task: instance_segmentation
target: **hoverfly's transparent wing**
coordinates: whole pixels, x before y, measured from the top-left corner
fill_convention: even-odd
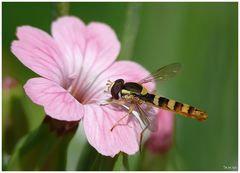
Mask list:
[[[157,119],[156,115],[157,117],[157,112],[158,111],[154,110],[154,107],[146,104],[142,104],[142,106],[139,105],[143,112],[145,112],[145,115],[147,115],[146,117],[150,123],[149,129],[153,132],[158,130],[158,124],[156,120],[157,120],[156,117]]]
[[[168,65],[167,65],[163,67],[152,73],[143,79],[138,82],[140,84],[156,81],[162,81],[173,77],[177,74],[178,74],[181,69],[181,64],[179,63],[173,63]]]
[[[142,107],[141,109],[141,106],[137,104],[135,104],[135,108],[136,108],[139,114],[139,117],[141,121],[144,125],[146,127],[151,131],[153,132],[157,130],[158,128],[157,124],[155,120],[156,116],[155,118],[156,114],[150,114],[146,113]]]

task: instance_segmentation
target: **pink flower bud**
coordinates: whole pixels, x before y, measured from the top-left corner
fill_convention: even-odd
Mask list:
[[[18,81],[16,79],[9,76],[3,78],[3,81],[2,85],[3,89],[8,90],[9,90],[16,87],[18,83]]]
[[[157,115],[156,120],[158,124],[158,130],[154,132],[152,132],[149,138],[146,143],[147,148],[151,151],[155,153],[160,153],[165,152],[171,147],[172,141],[172,137],[174,121],[173,113],[163,110],[159,110],[158,114]]]

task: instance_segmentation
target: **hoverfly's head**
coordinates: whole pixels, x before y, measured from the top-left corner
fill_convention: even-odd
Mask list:
[[[114,99],[119,99],[120,93],[120,92],[122,89],[124,85],[124,80],[122,79],[118,79],[114,82],[110,82],[112,81],[108,80],[107,85],[108,89],[108,93],[112,93],[111,94]]]

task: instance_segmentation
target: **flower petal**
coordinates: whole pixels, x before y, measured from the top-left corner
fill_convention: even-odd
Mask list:
[[[24,87],[26,93],[31,99],[34,103],[38,104],[43,106],[47,115],[51,116],[51,117],[59,120],[72,121],[80,120],[82,118],[83,114],[83,108],[81,104],[74,97],[68,93],[68,91],[64,89],[56,83],[44,78],[33,78],[29,80],[28,80]]]
[[[91,86],[85,91],[87,96],[83,99],[87,102],[90,102],[103,99],[106,97],[106,93],[104,93],[104,89],[106,89],[106,84],[108,79],[109,80],[114,81],[118,79],[124,79],[125,82],[137,82],[148,75],[149,75],[149,73],[145,68],[138,64],[134,62],[130,61],[118,61],[113,64],[110,68],[103,72]],[[150,91],[152,91],[155,87],[155,82],[150,82],[152,83],[147,83],[143,85]]]
[[[78,78],[76,84],[79,87],[77,92],[79,97],[84,94],[85,89],[89,87],[99,74],[113,63],[117,56],[119,52],[120,48],[120,44],[113,30],[109,26],[102,23],[93,22],[86,26],[85,27],[84,23],[77,18],[68,16],[69,17],[63,17],[54,22],[52,26],[52,34],[57,43],[61,49],[65,57],[66,64],[68,65],[68,71],[69,75],[77,74]]]
[[[82,66],[82,62],[83,60],[86,42],[86,27],[84,23],[79,19],[75,17],[70,17],[64,16],[66,17],[61,17],[56,20],[52,24],[51,30],[53,37],[61,51],[64,56],[63,58],[64,58],[65,65],[68,75],[74,75],[75,72],[81,72],[79,71]]]
[[[121,125],[116,126],[111,132],[111,129],[116,122],[122,117],[126,114],[126,111],[116,111],[112,109],[108,106],[101,107],[95,104],[89,105],[84,105],[85,115],[83,119],[84,128],[87,138],[90,144],[100,153],[104,155],[113,157],[121,151],[128,154],[132,154],[136,153],[139,149],[139,141],[141,129],[135,117],[131,116],[121,121],[120,123]]]
[[[33,27],[27,26],[17,27],[17,36],[19,40],[12,41],[11,50],[16,57],[26,66],[38,74],[46,78],[54,81],[60,84],[63,82],[64,73],[62,58],[61,54],[58,49],[57,45],[55,44],[53,40],[48,34],[41,30]]]

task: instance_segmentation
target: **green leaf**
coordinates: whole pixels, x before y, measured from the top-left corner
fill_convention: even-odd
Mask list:
[[[79,122],[69,122],[56,120],[46,116],[46,117],[40,127],[26,136],[21,140],[17,146],[13,155],[6,170],[65,170],[66,160],[67,147],[75,132]]]
[[[21,100],[21,94],[22,90],[18,87],[15,87],[15,88],[3,90],[3,125],[2,131],[3,139],[2,137],[3,143],[3,151],[7,153],[7,154],[11,154],[15,146],[19,139],[23,137],[29,130],[29,127],[26,115],[26,113],[23,108],[23,106]]]

